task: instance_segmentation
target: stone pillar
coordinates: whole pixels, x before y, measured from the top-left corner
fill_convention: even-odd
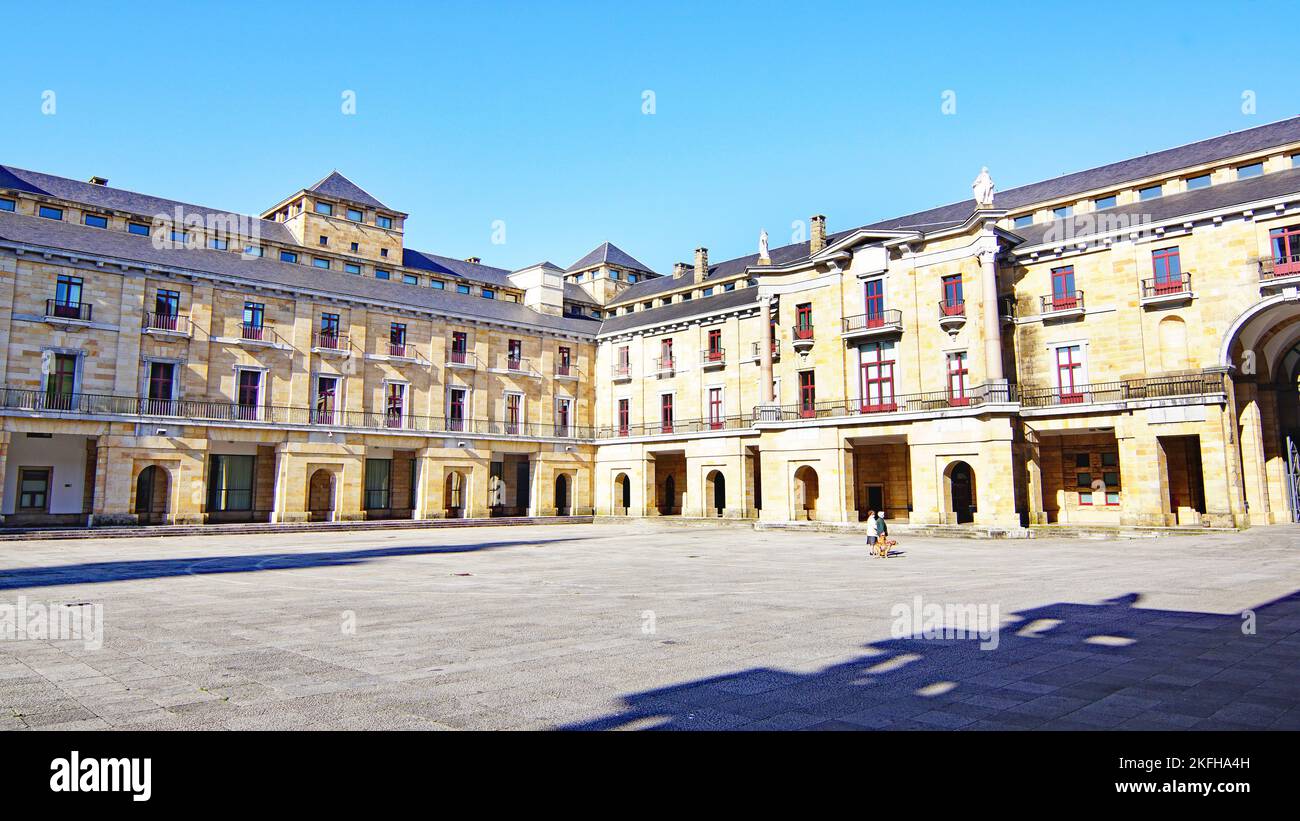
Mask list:
[[[772,394],[773,378],[773,358],[772,354],[773,342],[772,324],[770,315],[773,298],[765,296],[760,298],[760,320],[761,324],[760,335],[760,376],[761,380],[759,396],[762,403],[773,403],[775,399]]]
[[[985,249],[978,253],[981,267],[983,314],[985,346],[985,366],[986,382],[1004,382],[1001,336],[1001,326],[998,307],[998,299],[996,253],[995,249]]]
[[[11,436],[11,433],[7,431],[0,431],[0,524],[3,524],[4,520],[3,510],[4,497],[4,491],[7,467],[7,458]],[[15,499],[15,507],[18,500]]]
[[[643,479],[641,499],[642,505],[642,515],[650,517],[658,516],[659,512],[656,502],[656,464],[653,458],[646,456],[643,460]],[[634,505],[637,500],[633,498]]]
[[[434,458],[426,452],[419,452],[415,458],[416,472],[412,518],[417,519],[425,519],[438,518],[434,509],[440,509],[443,500],[435,493],[434,482],[437,473]]]
[[[1024,456],[1028,519],[1029,524],[1047,524],[1044,506],[1044,492],[1042,475],[1043,467],[1040,445],[1035,434],[1031,431],[1027,431],[1026,440],[1024,444]]]
[[[272,498],[273,504],[269,520],[273,523],[285,522],[286,504],[288,493],[288,479],[289,459],[286,453],[284,444],[275,446],[274,455],[274,472]]]
[[[1271,516],[1263,437],[1262,414],[1256,387],[1253,383],[1236,384],[1234,392],[1239,410],[1241,462],[1249,517],[1252,524],[1268,524],[1271,520]]]

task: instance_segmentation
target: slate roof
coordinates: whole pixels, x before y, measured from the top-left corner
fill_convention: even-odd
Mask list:
[[[371,304],[386,304],[468,317],[477,317],[519,326],[591,335],[597,333],[599,321],[577,317],[552,316],[533,311],[521,304],[389,281],[385,281],[266,258],[245,260],[236,252],[201,249],[156,249],[151,239],[126,232],[100,229],[0,211],[0,240],[157,266],[184,269],[281,287],[297,292],[312,290],[355,298]]]
[[[682,302],[675,302],[669,305],[606,318],[600,326],[600,335],[621,332],[645,326],[651,326],[757,302],[758,289],[738,288],[734,290]]]
[[[402,265],[406,267],[423,270],[455,278],[483,282],[502,287],[513,287],[509,279],[510,271],[504,269],[416,250],[404,247]]]
[[[1014,229],[1013,233],[1023,238],[1025,247],[1042,244],[1049,231],[1056,227],[1061,237],[1086,236],[1095,232],[1094,227],[1099,219],[1121,217],[1144,217],[1156,222],[1300,192],[1300,167],[1289,170],[1269,173],[1256,177],[1207,187],[1090,213]]]
[[[311,192],[386,211],[395,211],[368,193],[336,170],[306,190]]]
[[[603,264],[609,264],[624,268],[654,274],[654,271],[608,241],[603,243],[566,269],[566,273],[585,269]]]
[[[567,281],[564,283],[563,296],[564,301],[571,302],[598,307],[599,303],[584,289],[580,285]]]
[[[183,214],[200,214],[206,222],[209,215],[224,216],[235,214],[259,225],[260,236],[268,241],[297,246],[299,242],[283,224],[255,216],[241,215],[235,212],[142,194],[108,186],[103,186],[0,164],[0,189],[8,188],[89,205],[99,209],[121,211],[151,218],[156,215],[164,215],[174,219],[176,207],[181,208]]]

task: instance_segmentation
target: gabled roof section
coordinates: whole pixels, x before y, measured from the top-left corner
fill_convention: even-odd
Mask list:
[[[404,267],[423,270],[456,278],[488,283],[505,287],[511,287],[508,270],[420,251],[404,247],[402,263]]]
[[[336,170],[306,190],[310,192],[386,211],[400,213],[384,204]]]
[[[7,166],[0,165],[0,189],[12,189],[40,196],[47,196],[78,203],[106,211],[119,211],[139,215],[146,218],[162,215],[175,220],[175,210],[180,207],[182,215],[200,215],[207,222],[209,217],[239,216],[248,221],[250,230],[256,228],[264,240],[294,246],[299,242],[286,227],[277,222],[226,210],[141,194],[125,190]]]
[[[606,241],[569,267],[565,272],[572,272],[598,266],[602,264],[608,264],[627,269],[654,274],[654,271],[611,243]]]

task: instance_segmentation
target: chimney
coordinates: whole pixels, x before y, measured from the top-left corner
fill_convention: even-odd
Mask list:
[[[704,247],[700,247],[695,250],[695,259],[694,266],[695,282],[702,282],[708,276],[708,249]]]
[[[481,258],[477,257],[467,257],[464,261],[468,263],[476,265],[481,264]]]
[[[93,185],[103,186],[107,186],[108,182],[108,179],[100,176],[92,176],[88,182]]]
[[[811,228],[809,251],[810,255],[816,254],[823,250],[826,246],[826,217],[823,215],[815,215],[810,218]]]
[[[673,264],[673,278],[681,278],[691,267],[688,263],[678,262]]]

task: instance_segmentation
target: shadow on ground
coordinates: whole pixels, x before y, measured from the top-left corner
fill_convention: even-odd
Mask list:
[[[408,556],[469,553],[517,547],[533,547],[575,540],[571,539],[541,539],[433,546],[398,546],[357,550],[264,553],[245,555],[118,561],[0,570],[0,590],[22,588],[113,582],[195,575],[253,572],[353,565],[378,559]]]
[[[561,729],[592,730],[626,728],[699,729],[1300,729],[1300,591],[1255,609],[1254,635],[1243,632],[1243,616],[1139,608],[1136,593],[1095,604],[1058,603],[1017,613],[1003,624],[997,649],[981,650],[979,638],[926,638],[909,629],[906,637],[873,643],[859,658],[809,674],[757,668],[624,696],[621,712]]]

